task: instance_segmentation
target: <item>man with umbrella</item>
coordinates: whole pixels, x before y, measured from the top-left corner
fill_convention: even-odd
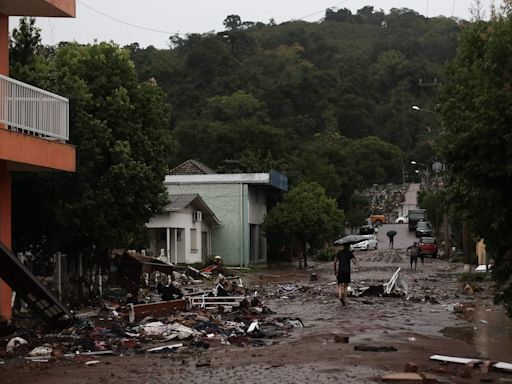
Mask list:
[[[389,248],[393,248],[394,242],[394,236],[398,233],[394,230],[389,230],[386,234],[389,239]]]
[[[348,286],[351,281],[350,275],[351,271],[351,260],[357,267],[357,263],[353,253],[350,249],[350,243],[354,241],[347,239],[351,236],[347,236],[346,238],[342,238],[334,243],[341,245],[342,249],[338,251],[334,260],[334,271],[337,278],[338,286],[338,296],[341,303],[345,306],[346,304],[346,298],[348,290]]]

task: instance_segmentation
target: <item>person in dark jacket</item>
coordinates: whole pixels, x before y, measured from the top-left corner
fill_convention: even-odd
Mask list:
[[[351,281],[351,262],[357,266],[357,262],[353,253],[350,249],[350,244],[343,244],[341,249],[337,252],[336,257],[334,260],[334,271],[337,278],[338,286],[338,295],[339,299],[343,306],[347,305],[346,304],[346,298],[348,291],[348,286]]]
[[[409,254],[410,260],[410,265],[411,271],[414,263],[414,269],[416,270],[417,265],[417,261],[419,253],[419,244],[416,242],[414,242],[413,245],[409,246],[407,249],[407,253]]]

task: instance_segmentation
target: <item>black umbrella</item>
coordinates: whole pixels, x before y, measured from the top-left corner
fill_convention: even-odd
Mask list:
[[[368,239],[368,235],[349,235],[344,237],[343,237],[335,241],[334,244],[342,245],[345,244],[354,244]]]
[[[398,233],[394,230],[390,230],[385,234],[389,237],[392,237],[396,235]]]

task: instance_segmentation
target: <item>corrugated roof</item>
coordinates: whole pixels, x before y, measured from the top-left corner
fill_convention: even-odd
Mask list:
[[[178,195],[170,195],[169,198],[170,203],[166,206],[166,210],[172,211],[175,210],[180,210],[185,208],[200,195],[196,194],[180,194]]]
[[[165,208],[166,211],[179,211],[186,208],[192,204],[195,208],[203,213],[203,217],[211,226],[219,225],[220,221],[199,194],[177,194],[169,196],[169,204]]]

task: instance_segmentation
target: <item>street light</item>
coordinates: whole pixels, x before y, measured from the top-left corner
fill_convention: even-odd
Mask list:
[[[428,190],[430,186],[429,183],[429,168],[427,165],[420,163],[417,162],[413,160],[411,160],[410,163],[412,165],[423,166],[425,167],[426,183],[426,187]],[[415,173],[420,174],[420,172],[419,170],[415,170]]]
[[[444,129],[443,117],[437,112],[430,110],[422,108],[416,105],[413,105],[412,108],[413,110],[422,112],[431,113],[435,115],[439,118],[441,127],[441,130],[445,130]]]

